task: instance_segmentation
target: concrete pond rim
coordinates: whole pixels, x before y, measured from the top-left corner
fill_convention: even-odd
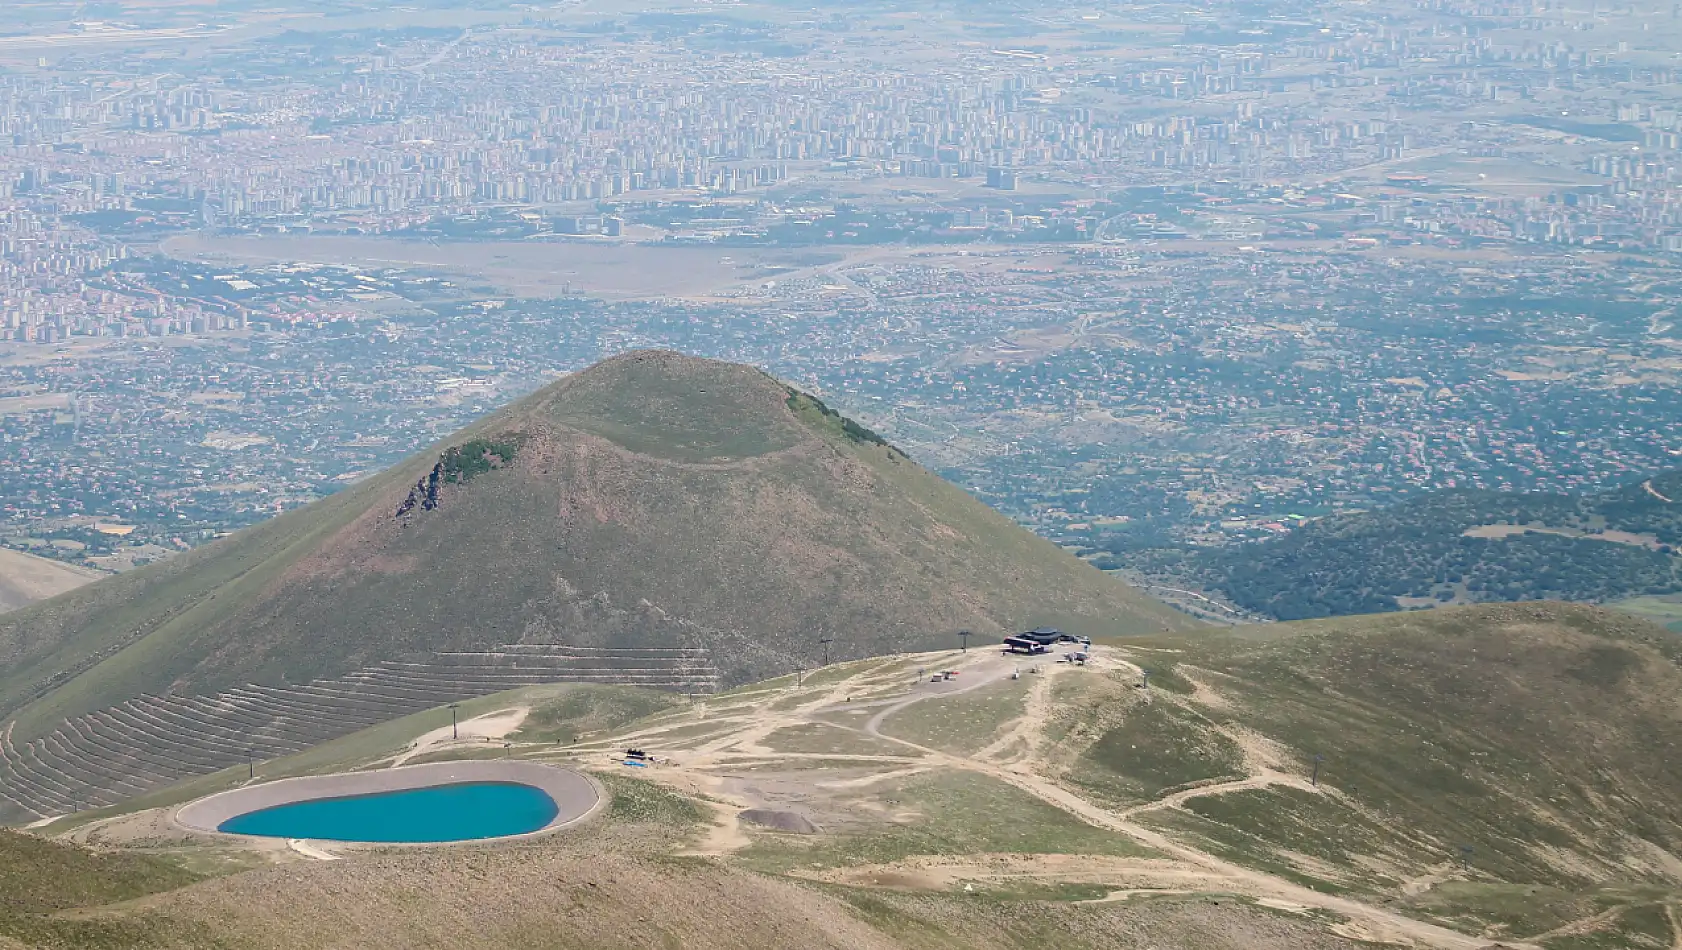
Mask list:
[[[225,822],[248,813],[309,801],[401,792],[465,783],[508,783],[536,788],[548,796],[557,806],[557,815],[544,827],[519,834],[441,842],[366,842],[334,840],[333,844],[356,848],[390,848],[441,847],[506,842],[549,835],[592,818],[606,803],[606,794],[597,780],[582,771],[534,762],[499,760],[457,760],[375,770],[278,779],[215,793],[180,806],[171,815],[171,823],[184,831],[255,842],[275,839],[217,830]]]

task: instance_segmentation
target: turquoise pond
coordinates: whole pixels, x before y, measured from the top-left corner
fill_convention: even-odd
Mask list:
[[[548,826],[558,815],[557,803],[545,792],[530,786],[512,783],[479,782],[455,784],[347,797],[316,799],[272,807],[237,816],[219,824],[218,831],[248,835],[357,842],[402,843],[436,843],[498,837],[528,833]]]

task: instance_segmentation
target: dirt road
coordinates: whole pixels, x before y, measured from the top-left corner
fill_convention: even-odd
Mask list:
[[[1346,898],[1329,895],[1230,862],[1181,843],[1132,820],[1132,816],[1151,808],[1172,807],[1173,802],[1155,802],[1127,812],[1115,812],[1035,775],[1020,766],[1004,767],[978,758],[954,755],[882,733],[882,724],[893,715],[923,700],[979,688],[1009,675],[1009,664],[1001,671],[985,662],[966,665],[964,672],[978,672],[961,690],[941,692],[925,691],[902,699],[873,716],[860,731],[880,740],[897,743],[916,750],[931,761],[957,769],[969,770],[1006,782],[1094,826],[1123,834],[1157,850],[1212,873],[1226,890],[1259,898],[1332,911],[1359,923],[1369,939],[1414,942],[1447,950],[1483,950],[1490,942]],[[1203,795],[1281,783],[1313,788],[1303,781],[1276,774],[1258,775],[1173,796],[1180,801]],[[1048,681],[1072,668],[1056,663],[1044,663],[1041,674]],[[1505,947],[1534,948],[1529,944],[1506,942]]]
[[[1245,736],[1234,737],[1245,750],[1245,776],[1176,793],[1159,800],[1121,810],[1104,807],[1040,773],[1040,748],[1056,682],[1077,669],[1049,658],[1007,657],[989,649],[932,658],[908,694],[851,702],[851,695],[877,693],[912,670],[899,667],[889,676],[872,667],[846,677],[802,702],[791,702],[786,693],[743,704],[716,716],[721,732],[684,753],[682,765],[649,769],[646,776],[710,798],[719,822],[693,853],[724,857],[752,843],[737,821],[739,810],[754,805],[732,794],[724,773],[750,763],[826,758],[811,752],[783,752],[766,744],[779,729],[817,725],[844,730],[906,750],[904,756],[847,754],[835,756],[853,764],[870,759],[890,768],[885,774],[828,783],[831,788],[847,782],[862,787],[890,777],[934,770],[966,771],[1004,782],[1097,828],[1127,836],[1160,854],[1135,869],[1163,887],[1123,889],[1114,900],[1176,888],[1239,894],[1271,907],[1326,910],[1349,920],[1339,931],[1365,940],[1450,950],[1484,950],[1491,942],[1348,898],[1323,893],[1221,858],[1174,839],[1138,820],[1148,813],[1177,807],[1194,798],[1276,785],[1331,795],[1339,793],[1278,768],[1271,750]],[[1023,712],[974,754],[956,754],[901,738],[884,731],[893,718],[918,704],[984,689],[1031,665],[1039,671],[1029,674]],[[1102,648],[1094,653],[1094,665],[1137,675],[1141,670],[1117,651]],[[901,875],[899,868],[836,869],[833,874]],[[613,742],[636,741],[672,727],[662,726],[618,737]],[[954,680],[932,683],[927,676],[936,669],[957,671]],[[1501,945],[1518,950],[1536,950],[1535,945],[1508,940]],[[710,721],[714,714],[700,710],[694,722]],[[920,865],[918,875],[929,877],[930,868]],[[604,765],[612,753],[601,750]]]

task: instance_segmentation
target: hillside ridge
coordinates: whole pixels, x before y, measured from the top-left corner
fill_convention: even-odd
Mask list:
[[[1401,945],[1449,950],[1665,950],[1682,940],[1681,784],[1682,640],[1640,619],[1589,605],[1546,602],[1473,606],[1100,640],[1083,663],[1025,660],[978,648],[847,661],[686,702],[624,687],[535,687],[466,702],[459,741],[436,710],[258,766],[265,780],[411,761],[484,758],[474,726],[502,729],[500,756],[592,772],[613,797],[600,819],[554,838],[499,847],[382,853],[327,842],[309,852],[263,851],[291,865],[202,882],[146,904],[156,926],[291,933],[300,902],[377,948],[406,946],[512,908],[566,946],[643,946],[655,926],[684,946],[705,946],[715,903],[670,889],[683,876],[702,875],[713,888],[752,879],[790,899],[752,907],[759,924],[733,932],[730,946],[787,947],[791,927],[826,906],[858,925],[832,945],[894,948],[1299,948]],[[59,820],[42,830],[93,843],[200,856],[252,847],[161,828],[173,806],[246,782],[245,769],[229,769],[126,806]],[[679,902],[616,943],[578,903],[631,877],[635,893]],[[440,879],[472,891],[473,900],[392,904],[418,881],[435,890]],[[652,752],[639,769],[624,767],[627,746]],[[140,922],[118,908],[103,915],[116,926]],[[525,945],[510,934],[474,945]]]
[[[1101,636],[1188,628],[1196,622],[1114,580],[993,511],[813,398],[753,368],[656,351],[624,354],[556,382],[344,491],[168,561],[97,583],[0,618],[0,712],[20,750],[71,720],[148,696],[170,702],[251,687],[284,688],[346,677],[390,661],[427,662],[433,655],[489,651],[500,644],[546,644],[588,649],[682,648],[704,654],[727,686],[814,665],[821,656],[859,657],[941,646],[963,628],[985,636],[1043,623]]]

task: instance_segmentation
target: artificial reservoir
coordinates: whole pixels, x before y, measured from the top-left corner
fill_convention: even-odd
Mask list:
[[[559,806],[546,792],[532,786],[508,782],[468,782],[369,794],[299,801],[233,816],[216,827],[220,832],[259,836],[376,843],[439,843],[528,834],[546,827],[557,817]]]

